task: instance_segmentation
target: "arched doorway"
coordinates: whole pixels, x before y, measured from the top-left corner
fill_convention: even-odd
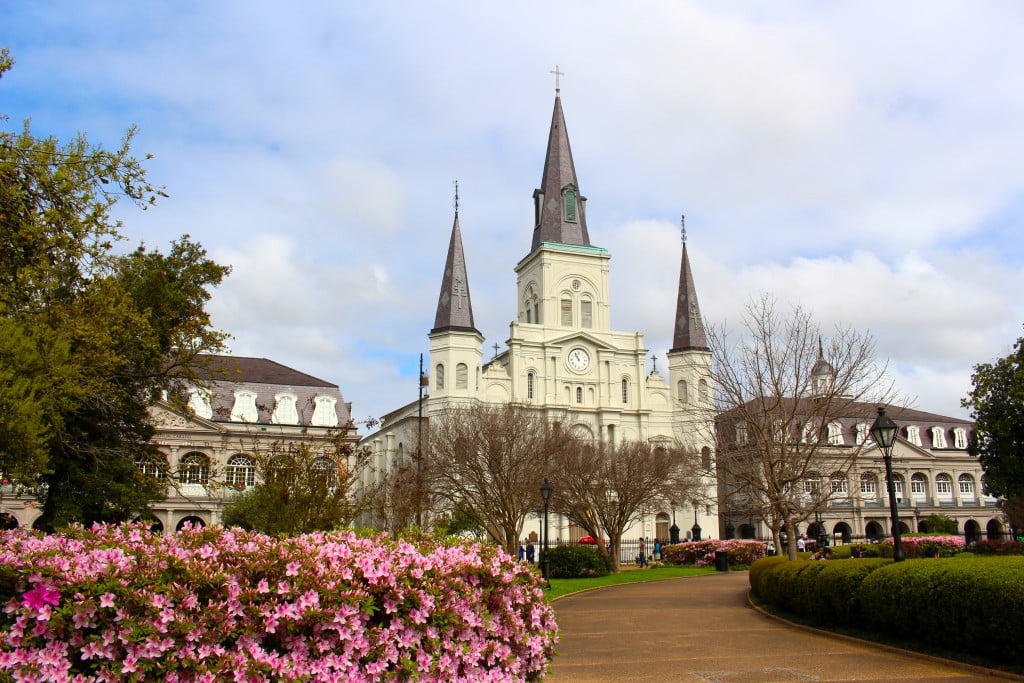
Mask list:
[[[872,521],[865,526],[865,537],[873,542],[880,542],[885,536],[884,530],[878,522]]]
[[[756,538],[756,527],[751,524],[744,523],[739,526],[738,530],[738,534],[740,539],[752,539]]]
[[[1005,531],[1002,523],[995,519],[991,519],[986,525],[986,535],[987,539],[992,541],[1007,540]]]
[[[655,538],[663,543],[668,543],[670,536],[669,530],[670,522],[670,516],[666,513],[658,513],[655,522]]]
[[[844,544],[850,543],[852,539],[852,529],[846,522],[837,522],[833,528],[833,539]]]
[[[194,528],[204,528],[206,525],[205,521],[201,518],[197,516],[188,516],[179,521],[176,527],[176,531],[181,531],[186,525],[190,525]]]
[[[964,533],[965,543],[969,545],[973,544],[981,540],[981,529],[979,524],[975,520],[971,519],[966,521],[964,524]]]

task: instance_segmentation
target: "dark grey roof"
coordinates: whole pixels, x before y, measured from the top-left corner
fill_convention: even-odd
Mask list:
[[[224,355],[202,354],[196,367],[198,379],[244,383],[252,383],[316,387],[337,387],[338,385],[325,381],[268,359]]]
[[[701,315],[692,272],[689,262],[685,238],[682,245],[682,250],[673,341],[671,352],[690,350],[708,350],[708,346]]]
[[[468,277],[463,248],[458,214],[456,210],[437,307],[434,326],[431,333],[454,329],[477,331],[474,324]]]
[[[536,223],[533,235],[531,251],[536,251],[545,241],[576,245],[589,246],[590,242],[586,222],[585,199],[579,190],[560,98],[556,91],[555,101],[541,185],[534,193]],[[577,200],[576,222],[566,220],[563,190],[570,186],[574,189]]]

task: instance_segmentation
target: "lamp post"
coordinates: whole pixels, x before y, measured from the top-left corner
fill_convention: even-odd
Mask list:
[[[694,505],[694,525],[691,530],[692,534],[692,541],[701,541],[701,528],[698,523],[697,519],[698,513],[698,504],[695,500]]]
[[[881,406],[878,409],[878,415],[870,430],[873,439],[882,451],[885,466],[894,546],[894,562],[899,562],[905,560],[905,555],[902,545],[895,492],[895,486],[892,472],[891,455],[896,436],[897,426],[891,419],[886,416],[885,408]]]
[[[817,535],[816,542],[817,540],[817,548],[820,549],[827,547],[828,543],[828,539],[820,510],[815,510],[815,516]]]
[[[540,492],[544,507],[543,515],[542,554],[542,576],[548,588],[550,588],[548,551],[548,521],[549,503],[552,493],[552,488],[546,476],[540,488]]]

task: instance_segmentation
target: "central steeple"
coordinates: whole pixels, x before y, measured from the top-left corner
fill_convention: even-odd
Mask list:
[[[544,241],[572,245],[591,246],[586,225],[585,198],[580,194],[558,88],[556,94],[541,185],[534,193],[535,211],[535,223],[531,251],[537,250]]]

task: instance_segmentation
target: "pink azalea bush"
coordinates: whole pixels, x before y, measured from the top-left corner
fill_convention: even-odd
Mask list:
[[[729,565],[751,565],[755,561],[765,556],[766,552],[766,544],[760,541],[735,539],[729,540],[721,540],[712,539],[703,541],[695,541],[663,546],[662,551],[663,561],[667,564],[691,564],[698,567],[715,565],[715,552],[720,550],[728,552]]]
[[[934,550],[938,550],[942,556],[951,556],[963,551],[965,547],[964,537],[957,535],[930,535],[928,536],[906,536],[901,538],[901,544],[907,558],[913,558],[928,557]],[[893,539],[890,537],[882,540],[881,544],[885,549],[882,556],[892,557],[893,551]]]
[[[215,681],[446,681],[538,681],[545,672],[558,636],[552,609],[545,603],[537,574],[499,549],[477,543],[359,537],[351,533],[312,534],[284,539],[224,528],[186,530],[172,537],[150,533],[139,527],[100,526],[48,536],[16,530],[0,532],[0,681],[166,681],[211,683]]]

